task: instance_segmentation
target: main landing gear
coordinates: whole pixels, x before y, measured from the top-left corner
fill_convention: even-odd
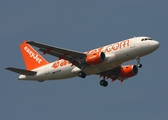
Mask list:
[[[137,57],[136,59],[137,63],[137,65],[140,69],[142,66],[142,64],[140,62],[140,57]]]
[[[105,75],[103,79],[103,80],[100,81],[100,85],[106,87],[108,86],[108,83],[105,79]],[[79,77],[84,78],[86,77],[86,73],[82,71],[81,70],[78,74]]]
[[[107,87],[108,86],[108,82],[105,80],[101,80],[100,83],[101,86]]]
[[[103,75],[103,80],[100,81],[100,85],[104,87],[107,87],[108,85],[108,83],[105,79],[105,77],[107,76]]]
[[[79,77],[84,78],[86,77],[86,73],[82,71],[81,70],[78,74]]]

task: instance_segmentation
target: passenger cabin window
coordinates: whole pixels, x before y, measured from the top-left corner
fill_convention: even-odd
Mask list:
[[[151,38],[144,38],[140,41],[152,40]]]

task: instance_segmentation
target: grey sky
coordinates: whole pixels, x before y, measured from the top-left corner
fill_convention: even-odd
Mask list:
[[[27,0],[1,0],[0,9],[0,38],[1,42],[0,46],[1,62],[0,99],[0,120],[9,120],[13,119],[20,120],[22,119],[27,120],[55,120],[53,119],[63,120],[67,119],[72,120],[100,120],[104,119],[109,120],[113,119],[118,120],[124,119],[129,120],[157,120],[159,119],[164,120],[168,119],[167,113],[168,109],[168,93],[167,95],[168,88],[167,73],[168,69],[167,62],[167,56],[168,16],[167,12],[168,10],[168,2],[165,0],[125,0],[121,1],[113,0],[88,0],[82,1],[78,0]],[[117,81],[113,83],[109,82],[109,86],[105,89],[99,85],[100,78],[95,75],[89,76],[84,79],[79,78],[75,78],[58,81],[48,81],[41,83],[37,82],[21,81],[17,80],[19,74],[17,74],[4,70],[5,67],[12,66],[14,67],[25,68],[19,49],[19,45],[23,39],[36,41],[56,46],[79,51],[85,51],[135,36],[141,36],[143,35],[148,36],[159,41],[160,43],[160,48],[155,52],[141,59],[143,66],[139,71],[138,75],[125,81],[121,84]],[[47,55],[43,56],[49,61],[55,61],[57,58]],[[136,60],[125,63],[127,64],[136,64]]]

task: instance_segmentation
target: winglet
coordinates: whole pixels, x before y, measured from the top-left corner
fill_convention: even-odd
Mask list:
[[[32,70],[41,66],[48,64],[49,62],[44,59],[40,54],[27,43],[26,40],[25,41],[24,39],[22,44],[20,44],[20,49],[24,60],[25,66],[26,64],[26,69],[28,70]]]

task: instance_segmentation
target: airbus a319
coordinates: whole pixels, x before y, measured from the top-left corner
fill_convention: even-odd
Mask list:
[[[56,80],[65,79],[69,78],[76,77],[84,78],[89,75],[98,75],[103,78],[100,81],[100,85],[106,87],[108,84],[107,80],[111,80],[113,82],[118,79],[122,83],[126,79],[134,76],[138,74],[138,68],[142,68],[142,64],[140,62],[140,58],[151,53],[160,47],[159,42],[148,37],[135,37],[128,39],[95,49],[85,52],[81,52],[62,48],[44,44],[32,41],[28,41],[28,42],[24,40],[22,44],[20,44],[20,49],[26,66],[26,70],[12,67],[8,67],[5,69],[21,74],[18,80],[30,80],[42,82],[46,80]],[[38,50],[44,53],[42,54],[48,54],[54,56],[58,58],[58,60],[50,63],[46,60],[34,49],[30,46],[34,46],[40,49]],[[129,61],[134,59],[137,61],[137,65],[121,65],[125,62]]]

